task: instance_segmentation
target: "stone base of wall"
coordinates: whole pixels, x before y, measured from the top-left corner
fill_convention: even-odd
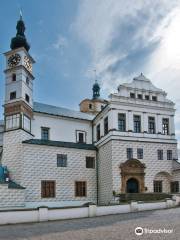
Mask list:
[[[18,207],[24,207],[25,205],[25,201],[24,203],[25,197],[25,193],[24,189],[12,189],[8,188],[8,184],[4,183],[6,184],[0,184],[0,208]]]

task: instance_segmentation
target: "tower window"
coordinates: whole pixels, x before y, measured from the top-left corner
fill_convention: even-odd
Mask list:
[[[155,118],[153,117],[149,117],[148,119],[148,123],[149,133],[154,134],[155,134]]]
[[[162,123],[162,129],[163,127],[162,131],[164,135],[169,135],[169,119],[167,118],[163,118]]]
[[[31,119],[25,115],[23,117],[23,128],[28,131],[30,132],[31,130]]]
[[[89,104],[89,109],[92,109],[92,104]]]
[[[10,94],[10,100],[16,99],[16,91],[12,92]]]
[[[12,74],[12,81],[16,81],[16,74],[14,74],[16,73]]]
[[[105,136],[108,132],[108,118],[107,116],[104,120],[104,134]]]
[[[30,99],[28,94],[25,94],[25,99],[29,104]]]
[[[141,116],[135,115],[134,116],[134,132],[136,133],[140,133],[141,131]]]
[[[29,77],[26,77],[26,84],[29,85],[30,79],[29,81]]]
[[[15,129],[19,128],[20,126],[20,114],[14,114],[16,115],[11,115],[6,117],[6,130]]]

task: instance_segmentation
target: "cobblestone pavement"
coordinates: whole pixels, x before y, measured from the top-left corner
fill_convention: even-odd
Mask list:
[[[0,226],[0,240],[59,240],[125,240],[148,239],[153,240],[160,239],[164,240],[168,239],[169,240],[173,239],[180,240],[180,208],[175,208],[173,209],[160,210],[135,213],[122,214],[105,216],[93,218],[67,220],[48,222],[39,223],[23,224]],[[173,233],[145,233],[140,236],[136,236],[134,229],[137,227],[152,229],[173,229]]]

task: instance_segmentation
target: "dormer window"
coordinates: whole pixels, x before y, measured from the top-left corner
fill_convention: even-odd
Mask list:
[[[142,94],[139,94],[137,95],[138,99],[142,99]]]
[[[149,95],[145,95],[145,100],[149,100],[150,99]]]
[[[157,96],[152,96],[152,101],[157,101]]]
[[[12,75],[12,81],[15,82],[16,80],[16,74],[14,72]]]
[[[134,93],[130,93],[130,98],[135,98],[135,94]]]
[[[29,104],[30,99],[28,94],[25,94],[25,99]]]

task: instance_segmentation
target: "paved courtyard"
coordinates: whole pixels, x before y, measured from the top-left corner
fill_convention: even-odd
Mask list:
[[[150,239],[154,240],[157,239],[167,240],[173,239],[180,240],[180,208],[174,208],[176,209],[171,209],[151,211],[114,215],[101,217],[81,219],[68,220],[48,222],[39,223],[23,224],[0,226],[0,240],[45,240],[92,240],[119,240]],[[135,231],[134,231],[136,227],[142,227],[145,232],[145,228],[150,230],[155,229],[164,229],[172,231],[173,229],[173,233],[145,233],[140,236],[136,236]]]

